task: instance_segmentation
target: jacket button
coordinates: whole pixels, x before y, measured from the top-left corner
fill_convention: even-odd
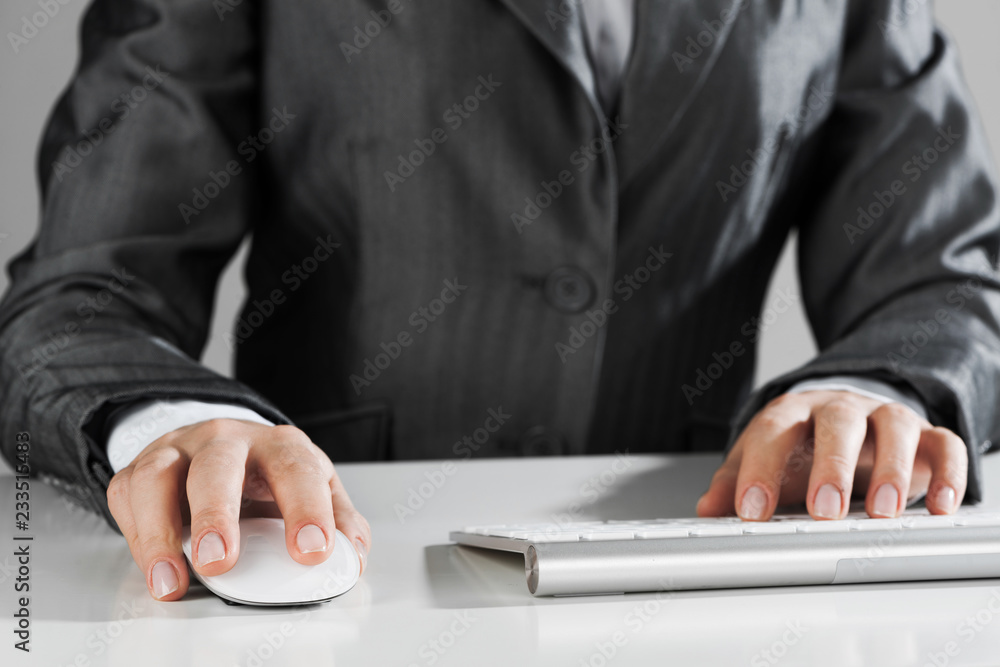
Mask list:
[[[560,267],[553,271],[547,278],[544,285],[544,292],[546,300],[556,309],[567,314],[575,314],[581,312],[591,304],[595,294],[595,290],[589,277],[582,271],[574,267]]]
[[[542,426],[535,426],[524,432],[519,438],[520,449],[523,456],[556,456],[566,454],[563,439],[556,434],[547,430]]]

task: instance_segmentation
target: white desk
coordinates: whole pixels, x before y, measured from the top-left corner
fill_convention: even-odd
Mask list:
[[[67,505],[52,489],[35,480],[32,485],[31,655],[13,650],[13,479],[0,476],[3,505],[0,579],[4,665],[233,666],[408,665],[690,665],[934,665],[927,653],[937,654],[939,665],[997,664],[1000,659],[1000,621],[987,605],[1000,591],[998,580],[686,592],[555,599],[533,598],[527,591],[521,557],[455,547],[447,542],[447,531],[467,524],[549,520],[575,503],[583,506],[578,517],[602,519],[689,516],[718,461],[717,457],[631,457],[631,466],[602,490],[585,484],[602,473],[608,482],[614,457],[458,462],[454,473],[402,525],[393,506],[406,504],[409,489],[418,490],[427,473],[443,470],[441,462],[342,465],[338,468],[356,503],[373,525],[374,547],[368,571],[354,590],[328,604],[296,609],[229,607],[196,584],[183,602],[159,603],[150,598],[123,540],[94,515]],[[986,458],[988,487],[1000,487],[1000,457]],[[616,636],[620,645],[609,660],[601,654],[602,645],[608,654]],[[949,642],[955,642],[957,657],[943,654]]]

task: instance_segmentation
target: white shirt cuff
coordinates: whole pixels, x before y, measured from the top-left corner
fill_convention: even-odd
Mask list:
[[[846,376],[832,376],[808,380],[793,385],[786,393],[803,393],[809,391],[846,391],[861,395],[885,403],[897,402],[908,407],[920,417],[926,420],[927,416],[926,408],[915,393],[908,389],[895,386],[885,382],[862,377],[845,375]]]
[[[219,418],[246,420],[270,426],[275,425],[251,409],[236,405],[185,400],[153,400],[140,403],[122,412],[114,418],[106,447],[106,451],[115,474],[128,466],[143,449],[164,435],[185,426]]]

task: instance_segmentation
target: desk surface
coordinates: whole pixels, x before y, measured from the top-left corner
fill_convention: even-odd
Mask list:
[[[727,665],[921,665],[996,664],[1000,655],[1000,618],[995,619],[989,603],[1000,596],[1000,580],[705,591],[551,599],[531,597],[526,588],[522,557],[450,546],[447,531],[469,524],[548,520],[570,512],[582,520],[689,516],[718,461],[716,457],[632,456],[618,462],[612,457],[457,462],[447,469],[442,462],[343,465],[338,468],[354,500],[373,525],[374,546],[368,571],[354,590],[326,605],[276,609],[227,606],[195,583],[185,601],[164,604],[151,599],[122,539],[93,514],[67,504],[53,489],[33,479],[31,499],[31,655],[13,649],[12,614],[15,609],[13,539],[14,479],[0,475],[0,493],[7,516],[2,517],[0,573],[4,665],[240,666],[319,665],[558,665],[599,667],[616,664]],[[985,471],[990,489],[1000,487],[1000,457],[987,457]],[[994,492],[987,504],[1000,507]]]

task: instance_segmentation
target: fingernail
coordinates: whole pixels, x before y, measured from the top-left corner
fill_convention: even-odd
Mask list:
[[[814,516],[825,519],[837,519],[841,516],[842,502],[841,492],[831,484],[825,484],[819,489],[814,502]]]
[[[765,491],[758,486],[752,486],[744,493],[740,507],[740,517],[745,520],[757,521],[763,518],[765,509],[767,502],[767,495]]]
[[[159,561],[153,567],[151,572],[152,590],[155,598],[161,599],[172,593],[178,589],[179,583],[176,571],[170,563],[166,561]]]
[[[894,485],[886,483],[880,486],[877,490],[873,500],[873,514],[882,517],[894,517],[898,510],[899,494]]]
[[[360,538],[355,538],[354,543],[355,547],[359,555],[361,563],[361,570],[363,573],[367,566],[368,550],[365,544]]]
[[[952,512],[955,508],[957,497],[955,490],[949,486],[942,486],[934,494],[934,504],[936,508],[946,512]]]
[[[309,524],[300,529],[296,538],[296,543],[300,552],[304,554],[325,551],[327,547],[326,537],[322,530],[317,526],[313,524]]]
[[[198,548],[197,558],[199,567],[224,559],[226,555],[225,545],[220,535],[215,532],[209,532],[200,540]]]

